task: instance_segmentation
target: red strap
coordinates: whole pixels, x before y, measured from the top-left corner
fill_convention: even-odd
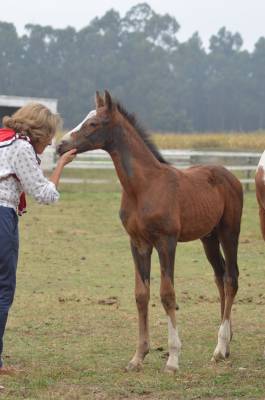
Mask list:
[[[15,131],[8,129],[3,128],[1,129],[0,130],[0,142],[4,142],[9,140],[15,137],[16,135]],[[26,212],[26,197],[24,192],[23,191],[20,195],[20,199],[18,207],[18,213],[20,216],[24,213]],[[18,177],[14,174],[12,175],[19,181]]]
[[[11,139],[16,135],[15,131],[14,131],[11,129],[2,128],[1,130],[0,128],[0,142],[3,142]]]
[[[25,192],[22,192],[20,195],[20,199],[18,207],[18,215],[21,216],[25,213],[26,213],[27,204],[26,203],[26,197]]]
[[[21,216],[28,211],[26,209],[27,207],[26,200],[26,196],[25,192],[21,192],[19,201],[18,210],[18,215]],[[12,174],[13,177],[19,182],[20,182],[16,174]]]

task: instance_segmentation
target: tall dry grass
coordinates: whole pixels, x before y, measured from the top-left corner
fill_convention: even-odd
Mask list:
[[[157,146],[162,149],[216,149],[239,150],[250,150],[263,151],[265,148],[265,131],[258,131],[259,132],[236,133],[238,132],[224,133],[183,133],[179,134],[169,133],[153,133],[152,137]]]

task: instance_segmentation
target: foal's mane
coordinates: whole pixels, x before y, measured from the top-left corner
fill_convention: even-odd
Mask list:
[[[140,124],[137,119],[135,115],[136,114],[129,113],[125,108],[120,102],[116,101],[115,103],[118,110],[123,116],[135,129],[138,135],[140,136],[144,143],[149,149],[158,161],[162,163],[168,164],[168,163],[163,157],[156,146],[152,141],[149,134],[146,131]]]

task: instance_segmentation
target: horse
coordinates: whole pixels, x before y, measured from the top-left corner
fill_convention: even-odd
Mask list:
[[[255,175],[255,180],[256,196],[259,208],[259,216],[261,233],[264,241],[265,239],[265,151],[264,151],[260,159]],[[265,356],[265,348],[264,350],[264,358]]]
[[[265,240],[265,151],[262,155],[260,160],[256,171],[255,178],[256,196],[259,208],[259,214],[260,226],[263,239]]]
[[[119,102],[113,100],[109,92],[105,90],[104,97],[97,92],[95,97],[96,109],[77,127],[63,137],[57,148],[58,155],[75,148],[80,153],[95,149],[102,149],[108,152],[113,161],[122,189],[120,216],[121,221],[130,238],[131,251],[135,266],[135,297],[138,313],[138,339],[135,353],[127,367],[127,371],[140,369],[149,350],[148,306],[150,295],[151,254],[154,248],[158,253],[161,272],[160,297],[167,316],[168,326],[168,345],[169,355],[164,370],[169,373],[175,373],[179,366],[179,357],[181,344],[178,332],[176,313],[177,308],[174,287],[174,267],[176,246],[178,242],[184,242],[201,239],[206,256],[214,271],[216,284],[219,292],[221,308],[221,323],[218,333],[218,341],[211,360],[217,361],[226,359],[230,353],[229,345],[232,337],[231,318],[231,308],[238,289],[238,278],[239,274],[237,256],[243,200],[242,186],[238,179],[222,166],[194,166],[182,171],[167,163],[151,140],[146,131],[141,127],[134,114],[129,113]]]

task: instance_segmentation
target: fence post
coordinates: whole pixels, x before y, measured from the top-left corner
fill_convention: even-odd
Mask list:
[[[248,169],[246,171],[246,179],[250,180],[249,179],[251,178],[251,171],[252,170]],[[248,180],[245,185],[245,190],[247,193],[250,189],[250,184]],[[249,156],[247,159],[247,165],[251,166],[249,165],[251,165],[251,159]]]

